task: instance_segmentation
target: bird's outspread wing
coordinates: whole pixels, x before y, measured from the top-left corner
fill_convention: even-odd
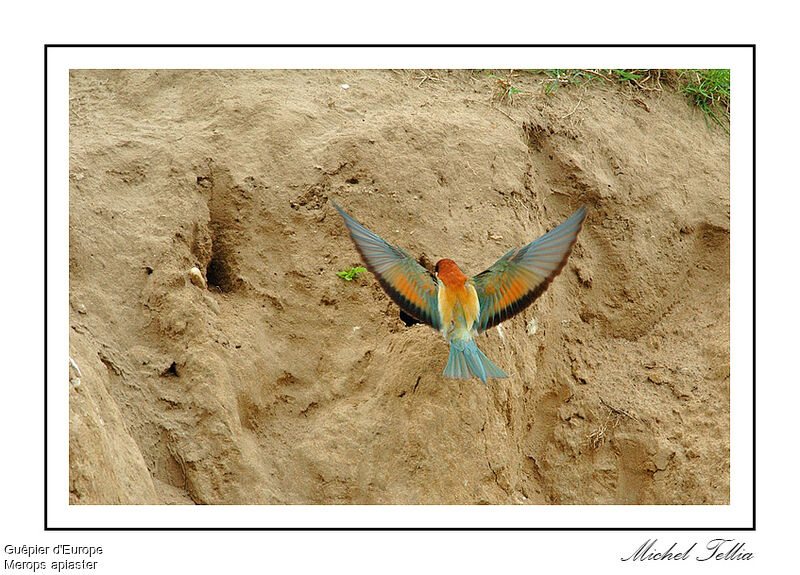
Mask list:
[[[344,210],[331,200],[345,222],[355,245],[368,269],[374,274],[385,291],[404,311],[416,319],[430,325],[437,330],[441,330],[441,322],[438,307],[438,282],[426,269],[399,247],[391,245],[349,216]]]
[[[584,206],[580,208],[560,225],[533,242],[521,248],[509,251],[487,270],[474,277],[473,281],[480,301],[480,317],[476,327],[478,332],[482,332],[517,314],[533,302],[544,290],[565,265],[589,209]]]

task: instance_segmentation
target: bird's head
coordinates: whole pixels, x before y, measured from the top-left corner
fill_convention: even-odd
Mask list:
[[[464,287],[467,278],[461,271],[455,262],[449,259],[443,259],[436,262],[435,269],[436,277],[442,281],[447,288]]]

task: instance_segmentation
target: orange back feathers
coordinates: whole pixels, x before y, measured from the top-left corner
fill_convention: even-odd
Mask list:
[[[443,282],[445,286],[452,289],[463,288],[467,279],[453,260],[449,259],[441,259],[435,266],[437,277]]]

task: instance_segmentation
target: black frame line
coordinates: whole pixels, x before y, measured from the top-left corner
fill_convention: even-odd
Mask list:
[[[756,77],[756,44],[726,44],[44,44],[44,399],[44,531],[287,531],[559,531],[730,531],[756,531],[756,497],[756,285]],[[48,405],[47,382],[48,371],[47,358],[47,308],[48,282],[47,271],[48,209],[47,205],[48,179],[48,54],[49,48],[328,48],[750,48],[752,52],[752,95],[753,101],[752,116],[752,186],[753,212],[752,216],[753,236],[752,291],[753,350],[752,387],[753,401],[752,410],[753,432],[752,525],[747,527],[52,527],[48,525]]]
[[[755,44],[738,43],[720,44],[687,43],[683,44],[598,44],[594,43],[582,44],[401,44],[310,44],[305,44],[45,44],[45,49],[50,48],[330,48],[498,48],[653,48],[755,48]]]
[[[47,196],[48,184],[47,180],[48,152],[48,139],[47,135],[48,121],[48,84],[47,75],[48,71],[47,52],[47,45],[45,45],[44,52],[44,175],[44,297],[44,417],[44,483],[43,487],[44,505],[44,529],[48,530],[47,515],[48,454],[47,434],[48,410],[47,381],[47,354],[48,350],[47,325],[47,288],[48,284],[47,277],[47,235],[48,231],[47,222]]]

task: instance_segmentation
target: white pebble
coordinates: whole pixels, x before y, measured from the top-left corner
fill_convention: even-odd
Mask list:
[[[70,357],[69,358],[69,364],[70,368],[74,370],[79,378],[80,377],[83,376],[82,375],[78,366],[74,360]]]
[[[69,380],[75,389],[76,388],[80,387],[82,374],[76,362],[69,356],[69,363],[70,375]]]
[[[538,329],[538,320],[534,317],[529,320],[526,327],[526,330],[529,335],[533,335],[537,333]]]
[[[351,87],[347,84],[342,84],[341,87],[342,89],[346,90],[350,88]]]
[[[193,267],[189,270],[189,274],[191,282],[202,289],[206,289],[206,281],[201,272],[197,267]]]

